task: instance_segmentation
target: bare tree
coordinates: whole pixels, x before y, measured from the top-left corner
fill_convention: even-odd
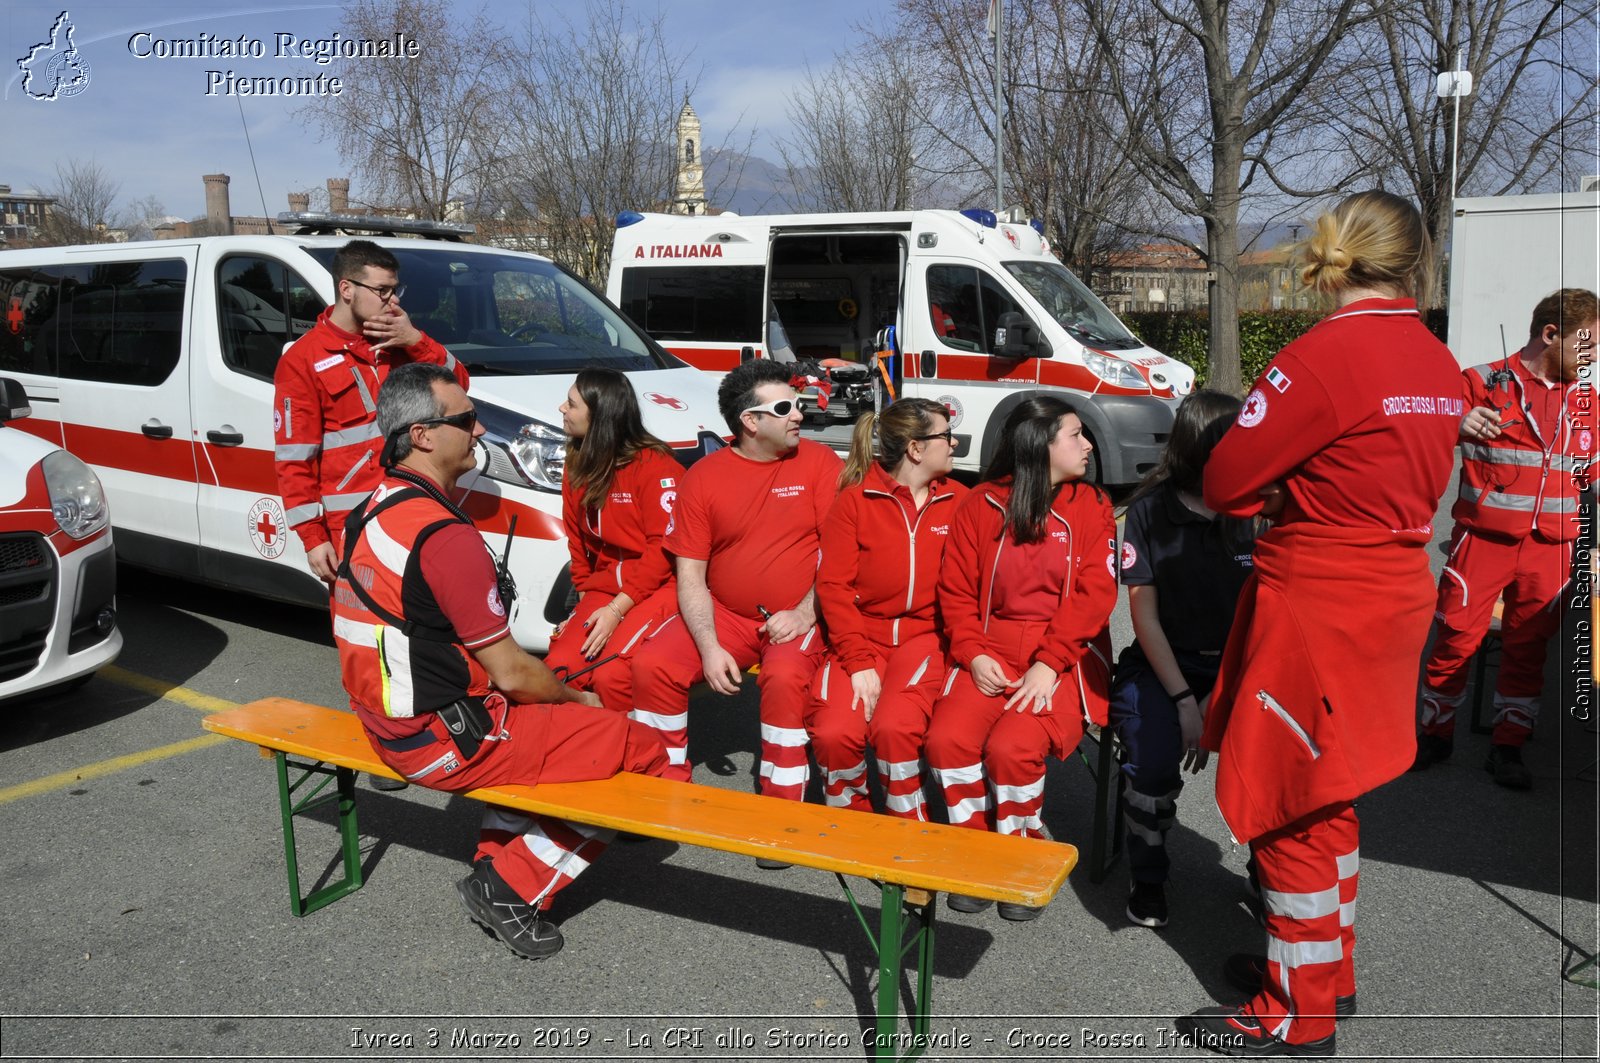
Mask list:
[[[837,56],[832,67],[820,75],[808,69],[804,83],[789,97],[788,112],[792,134],[776,143],[788,174],[790,191],[783,196],[791,209],[802,212],[904,210],[925,205],[938,175],[927,168],[928,158],[936,149],[936,136],[918,99],[923,88],[913,44],[889,39],[872,48],[854,48]]]
[[[1361,0],[1303,0],[1291,5],[1274,0],[1082,0],[1087,22],[1104,51],[1121,59],[1107,66],[1108,92],[1119,108],[1135,166],[1175,209],[1200,219],[1205,228],[1204,256],[1215,278],[1210,287],[1208,387],[1242,391],[1238,327],[1241,206],[1246,189],[1259,177],[1284,194],[1299,196],[1327,195],[1363,165],[1359,158],[1337,159],[1306,137],[1307,106],[1297,107],[1308,90],[1315,90],[1342,38],[1363,17]],[[1319,188],[1294,188],[1295,177],[1314,173]],[[1310,162],[1321,151],[1320,166]]]
[[[35,231],[34,242],[42,246],[111,242],[122,219],[114,212],[120,186],[100,164],[91,160],[67,159],[56,164],[56,181],[45,192],[56,200],[48,209],[43,224]]]
[[[1458,187],[1468,194],[1500,194],[1572,187],[1573,172],[1595,172],[1593,131],[1596,123],[1594,8],[1543,0],[1394,0],[1377,6],[1375,20],[1366,33],[1370,63],[1358,69],[1353,91],[1331,112],[1358,151],[1371,160],[1382,179],[1416,197],[1434,242],[1435,301],[1443,302],[1443,261],[1453,219],[1452,156],[1456,156]],[[1460,100],[1460,142],[1457,150],[1455,101],[1436,97],[1436,75],[1455,69],[1459,57],[1472,77],[1474,92]]]
[[[315,98],[304,109],[311,121],[336,142],[342,156],[360,178],[372,206],[413,211],[425,219],[445,220],[456,204],[472,200],[493,163],[494,132],[488,125],[505,57],[501,30],[489,23],[484,10],[463,19],[448,0],[351,0],[345,10],[345,24],[350,37],[385,39],[401,32],[418,43],[417,58],[341,60],[338,64],[343,93]]]
[[[1007,200],[1040,220],[1067,265],[1087,277],[1103,267],[1110,251],[1125,244],[1129,232],[1147,231],[1152,215],[1146,184],[1127,160],[1126,136],[1114,132],[1122,118],[1102,90],[1106,66],[1115,60],[1090,33],[1080,5],[1073,0],[1008,0],[1001,53],[1005,119],[1002,128]],[[942,169],[946,188],[961,189],[969,202],[992,200],[994,148],[994,47],[984,34],[985,6],[961,0],[898,0],[898,25],[872,38],[878,49],[895,40],[910,44],[920,59],[917,69],[937,68],[940,77],[916,80],[916,91],[939,151],[926,151],[926,167]]]

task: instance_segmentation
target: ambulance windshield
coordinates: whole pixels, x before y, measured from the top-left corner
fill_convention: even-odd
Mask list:
[[[1053,318],[1075,339],[1087,346],[1103,350],[1130,350],[1143,345],[1098,298],[1064,266],[1056,262],[1008,261],[1005,266]]]
[[[662,350],[587,285],[554,263],[531,257],[475,248],[414,241],[412,246],[387,245],[400,262],[399,277],[404,286],[403,307],[417,328],[446,347],[474,373],[520,375],[575,372],[590,366],[603,366],[625,372],[674,367],[683,364]],[[330,268],[335,247],[307,247],[309,253]]]

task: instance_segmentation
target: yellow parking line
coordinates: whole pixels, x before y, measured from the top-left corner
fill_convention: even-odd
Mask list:
[[[227,736],[208,734],[184,741],[120,757],[109,759],[28,782],[0,789],[0,804],[48,792],[152,762],[220,744],[230,740]]]
[[[229,710],[240,707],[238,703],[200,693],[173,683],[126,670],[114,665],[101,668],[97,676],[206,712],[216,712]]]
[[[221,735],[204,735],[199,737],[95,763],[28,782],[0,789],[0,804],[68,787],[74,784],[223,743],[230,739]],[[239,707],[237,703],[203,694],[184,687],[114,666],[105,666],[97,673],[98,677],[206,712],[223,711]]]

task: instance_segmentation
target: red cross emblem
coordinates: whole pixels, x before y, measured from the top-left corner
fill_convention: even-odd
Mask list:
[[[666,396],[656,393],[648,393],[644,396],[653,402],[676,411],[686,410],[688,408],[686,403],[681,400],[674,397]]]
[[[20,297],[14,295],[10,301],[6,316],[7,323],[10,333],[20,335],[24,324],[25,316]]]
[[[255,530],[261,534],[265,543],[270,546],[274,543],[278,530],[269,512],[263,512],[255,526]]]

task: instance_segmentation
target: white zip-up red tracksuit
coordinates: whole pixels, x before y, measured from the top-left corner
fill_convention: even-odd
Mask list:
[[[826,774],[824,789],[827,804],[872,811],[867,789],[866,746],[870,741],[885,790],[887,813],[925,821],[920,762],[932,705],[948,671],[946,651],[936,623],[935,599],[941,559],[953,516],[967,489],[951,480],[934,480],[920,510],[906,487],[873,462],[861,482],[841,491],[821,529],[822,560],[816,584],[817,607],[831,652],[813,685],[805,723],[819,768]],[[870,722],[861,707],[853,707],[852,674],[870,669],[877,673],[882,689]]]
[[[587,507],[570,481],[563,484],[563,519],[569,547],[571,581],[581,598],[572,614],[564,621],[552,639],[545,661],[557,674],[578,672],[590,665],[580,652],[589,633],[586,623],[591,616],[625,593],[633,603],[596,659],[627,653],[655,625],[676,611],[671,595],[656,597],[656,591],[673,586],[671,563],[663,544],[683,468],[671,455],[647,448],[615,472],[606,500],[598,507]],[[596,691],[607,708],[626,713],[632,706],[631,665],[623,656],[574,680],[575,688]]]
[[[957,510],[945,551],[938,593],[954,665],[934,709],[925,756],[942,789],[952,825],[1044,838],[1041,817],[1046,755],[1064,759],[1080,742],[1086,718],[1102,725],[1107,723],[1111,655],[1108,623],[1116,598],[1116,528],[1109,501],[1094,486],[1081,482],[1064,484],[1051,508],[1041,542],[1018,545],[1005,528],[1010,482],[979,484]],[[1031,706],[1005,712],[1004,705],[1014,691],[985,696],[972,679],[971,664],[980,654],[993,658],[1016,680],[1034,663],[1044,663],[1060,674],[1049,711],[1035,714]]]
[[[334,588],[332,607],[343,682],[376,754],[404,777],[431,788],[457,793],[483,786],[601,779],[623,771],[661,775],[667,766],[665,752],[654,732],[615,713],[576,704],[517,704],[495,692],[472,651],[510,636],[491,558],[475,529],[416,486],[390,476],[372,494],[370,503],[351,518],[363,527]],[[613,832],[490,806],[486,809],[475,859],[492,857],[496,872],[528,903],[543,908],[604,849]],[[463,697],[484,698],[491,714],[491,731],[470,759],[461,754],[436,711]],[[360,589],[350,583],[351,572],[363,575]]]
[[[464,390],[470,385],[467,370],[441,345],[426,336],[410,348],[373,351],[365,336],[347,332],[331,323],[331,307],[320,314],[314,327],[283,353],[276,370],[273,414],[276,474],[287,520],[307,551],[329,541],[339,550],[345,517],[384,477],[377,460],[383,444],[376,423],[376,399],[381,384],[393,366],[414,362],[437,364],[452,370]]]
[[[1242,517],[1259,513],[1261,488],[1280,482],[1288,498],[1275,528],[1256,542],[1254,571],[1244,587],[1206,720],[1203,745],[1220,753],[1216,789],[1219,808],[1234,838],[1252,844],[1266,911],[1268,963],[1263,988],[1245,1007],[1272,1037],[1295,1044],[1331,1036],[1336,996],[1354,994],[1354,912],[1360,861],[1354,799],[1406,771],[1415,756],[1412,681],[1428,630],[1433,590],[1424,549],[1439,498],[1449,478],[1463,406],[1454,356],[1423,326],[1411,299],[1356,301],[1328,316],[1279,354],[1248,397],[1238,420],[1212,453],[1205,471],[1205,503],[1214,510]]]
[[[1518,355],[1500,362],[1472,367],[1463,373],[1466,407],[1492,407],[1500,413],[1502,433],[1492,440],[1463,440],[1459,497],[1452,511],[1456,526],[1449,559],[1439,584],[1436,607],[1437,635],[1424,672],[1422,732],[1443,737],[1453,735],[1456,711],[1463,701],[1469,663],[1488,630],[1496,598],[1504,594],[1500,664],[1495,691],[1494,744],[1522,746],[1537,718],[1548,642],[1560,625],[1562,592],[1570,573],[1572,544],[1577,535],[1578,499],[1594,455],[1595,421],[1593,391],[1580,382],[1549,384],[1532,375]]]
[[[811,683],[826,649],[817,628],[779,645],[764,636],[762,608],[772,613],[797,607],[814,587],[819,559],[821,525],[837,493],[842,462],[829,448],[815,442],[801,441],[795,450],[774,461],[754,461],[730,446],[703,458],[685,473],[665,540],[668,551],[678,557],[705,561],[717,640],[743,670],[759,662],[761,745],[758,787],[763,795],[802,800],[808,776],[804,715]],[[668,778],[691,779],[687,747],[688,691],[704,677],[700,651],[680,615],[660,623],[633,652],[633,718],[660,731],[672,762]]]

